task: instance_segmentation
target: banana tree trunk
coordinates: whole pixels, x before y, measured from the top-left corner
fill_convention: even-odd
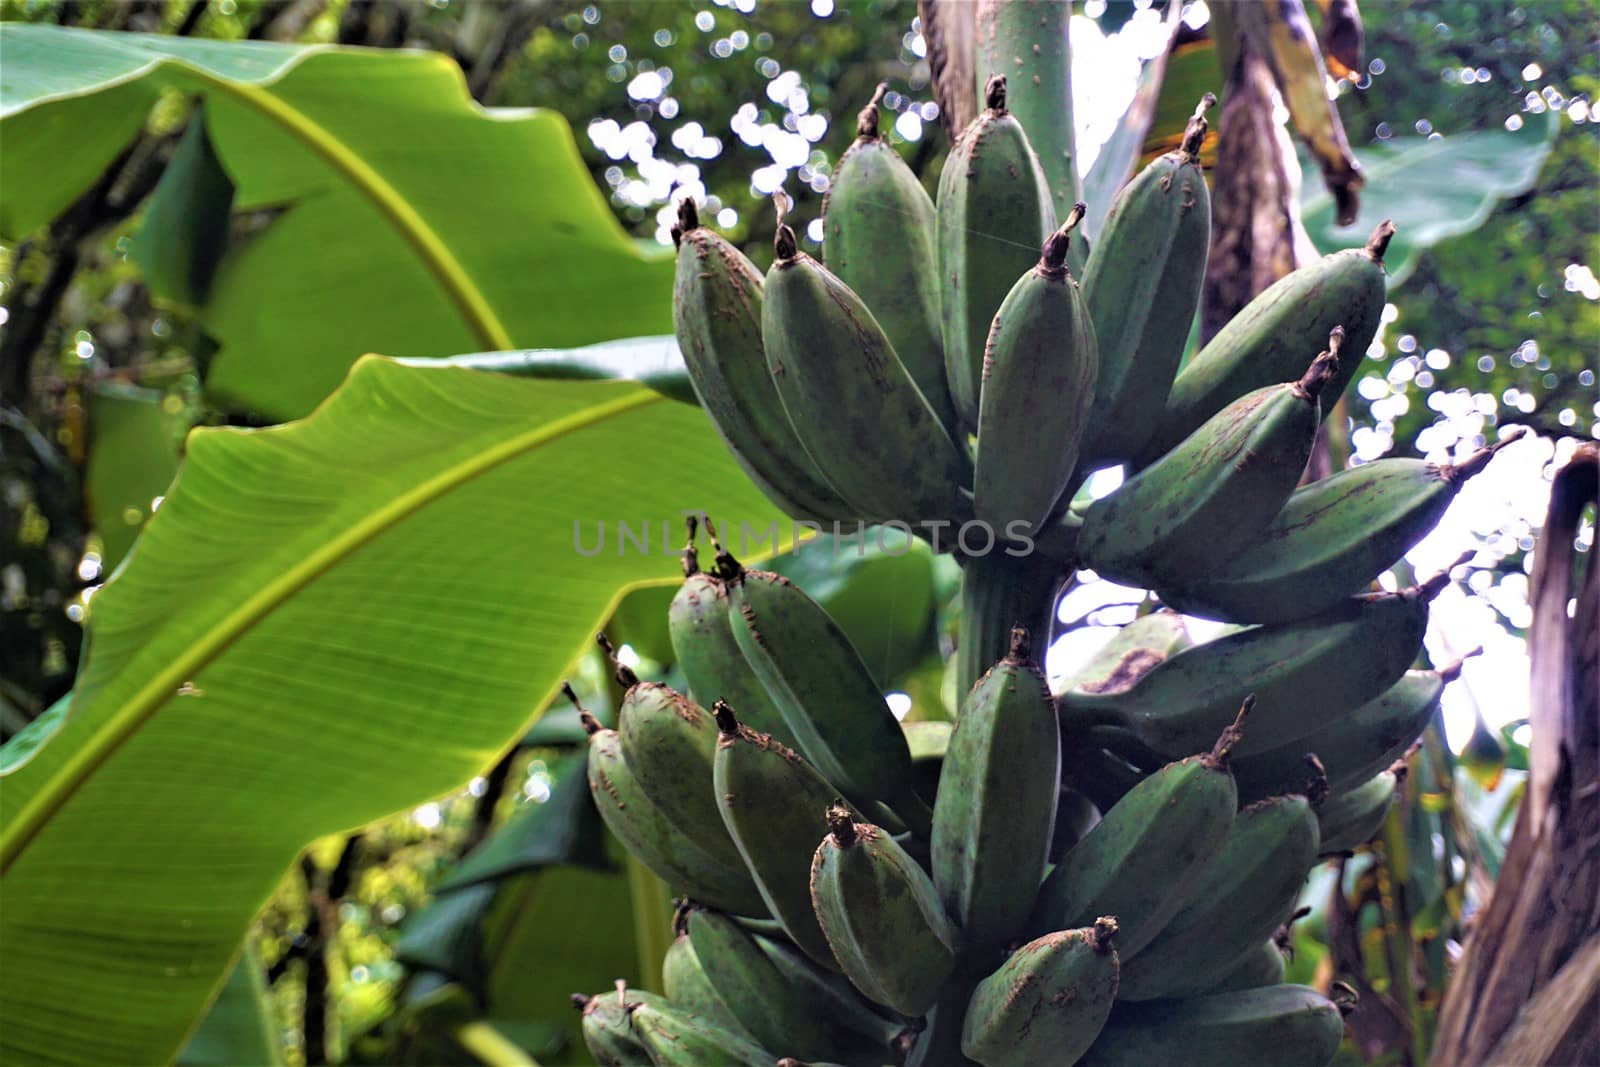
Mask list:
[[[1600,1062],[1600,867],[1600,567],[1575,551],[1574,541],[1586,507],[1600,500],[1600,447],[1588,444],[1557,474],[1532,579],[1533,620],[1528,641],[1531,677],[1532,745],[1528,786],[1494,893],[1479,914],[1443,1005],[1431,1062],[1436,1067],[1476,1063],[1550,1065]]]

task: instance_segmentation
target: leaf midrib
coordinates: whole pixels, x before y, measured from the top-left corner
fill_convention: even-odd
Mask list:
[[[479,287],[445,242],[399,192],[386,179],[322,125],[268,90],[252,84],[233,82],[195,66],[171,60],[193,78],[248,107],[289,133],[348,181],[383,216],[418,257],[423,266],[445,292],[480,346],[500,352],[517,347]]]
[[[2,877],[84,781],[92,776],[171,700],[177,691],[283,603],[361,547],[447,493],[525,453],[619,415],[667,399],[649,389],[642,388],[517,434],[434,475],[353,523],[319,549],[305,555],[250,596],[136,692],[58,768],[0,833],[0,873]],[[380,357],[364,357],[363,363]]]

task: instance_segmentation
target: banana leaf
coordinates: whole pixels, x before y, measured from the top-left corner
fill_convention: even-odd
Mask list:
[[[664,333],[670,329],[671,256],[647,256],[623,233],[581,161],[569,128],[556,112],[482,109],[470,99],[458,66],[430,52],[210,40],[8,23],[0,25],[5,72],[0,95],[0,240],[19,241],[68,206],[134,138],[161,94],[175,91],[204,101],[204,131],[233,193],[233,211],[275,213],[263,231],[230,247],[204,288],[200,325],[222,345],[207,374],[207,396],[216,404],[282,419],[304,415],[333,390],[362,352],[421,357],[524,347],[566,348],[611,338]],[[150,232],[142,239],[146,268],[159,294],[183,302],[191,260],[163,260],[158,251],[193,238]],[[203,159],[165,174],[148,227],[184,227],[186,214],[162,206],[183,200]]]
[[[0,758],[11,769],[0,792],[0,937],[6,964],[0,971],[0,1060],[144,1063],[171,1060],[216,993],[248,924],[304,844],[449,792],[492,763],[537,715],[623,591],[635,583],[678,580],[671,555],[576,551],[575,524],[587,527],[643,518],[676,528],[687,485],[699,507],[765,524],[778,516],[727,457],[704,414],[635,384],[522,380],[458,368],[418,369],[370,356],[357,364],[345,386],[305,421],[267,430],[201,429],[190,434],[184,466],[132,557],[93,600],[86,659],[64,723],[28,760]]]

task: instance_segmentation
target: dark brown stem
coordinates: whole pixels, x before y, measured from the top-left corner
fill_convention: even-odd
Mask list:
[[[780,262],[786,263],[794,261],[798,256],[798,245],[795,233],[787,224],[779,224],[774,242],[775,255]]]
[[[1301,791],[1313,808],[1319,808],[1326,802],[1329,792],[1329,784],[1324,765],[1314,753],[1307,753],[1304,758],[1310,772],[1310,776]]]
[[[1458,658],[1453,662],[1437,670],[1442,682],[1447,684],[1455,680],[1460,676],[1463,664],[1468,659],[1482,654],[1484,649],[1480,646]]]
[[[713,715],[721,735],[725,737],[734,737],[738,735],[740,724],[733,709],[725,701],[717,700],[713,706]]]
[[[1438,573],[1416,587],[1412,592],[1426,600],[1431,601],[1451,583],[1451,571],[1469,561],[1477,555],[1476,550],[1468,550],[1460,555],[1450,564]]]
[[[992,74],[988,79],[985,86],[985,103],[987,108],[997,115],[1004,115],[1007,110],[1007,80],[1004,74]]]
[[[1308,401],[1313,401],[1317,399],[1338,368],[1340,351],[1345,337],[1345,332],[1343,326],[1335,326],[1329,335],[1328,348],[1317,356],[1295,387],[1295,393]]]
[[[1381,265],[1388,246],[1397,230],[1391,220],[1386,219],[1379,223],[1371,235],[1365,247],[1366,252],[1370,258]]]
[[[1458,486],[1482,471],[1495,454],[1507,445],[1524,437],[1529,431],[1525,426],[1512,426],[1496,444],[1479,450],[1460,463],[1443,467],[1440,473],[1449,484]]]
[[[1234,722],[1223,730],[1210,753],[1201,758],[1208,766],[1218,769],[1227,769],[1232,752],[1242,739],[1244,723],[1255,706],[1256,698],[1255,694],[1250,694],[1244,700]]]
[[[611,662],[613,669],[613,674],[618,684],[629,690],[639,684],[639,679],[630,667],[622,663],[610,638],[603,632],[598,632],[596,636],[596,643]]]
[[[698,524],[698,517],[690,515],[687,519],[687,541],[682,556],[682,567],[685,578],[690,577],[700,572],[696,539]]]
[[[1119,929],[1119,924],[1117,918],[1110,916],[1101,916],[1094,921],[1092,934],[1095,950],[1102,954],[1111,950],[1113,944],[1113,940]]]
[[[1198,162],[1200,149],[1209,130],[1209,123],[1205,116],[1207,111],[1216,105],[1217,99],[1213,93],[1207,92],[1200,101],[1192,117],[1188,122],[1179,150],[1191,162]]]
[[[1043,273],[1053,277],[1060,277],[1066,274],[1066,261],[1070,247],[1071,233],[1084,217],[1087,207],[1085,203],[1079,201],[1071,209],[1064,224],[1047,238],[1042,248],[1039,270]]]
[[[700,222],[697,205],[693,197],[685,197],[678,203],[678,227],[681,232],[686,234],[700,227]]]
[[[843,849],[852,848],[857,842],[859,837],[850,811],[841,804],[836,803],[827,809],[826,818],[830,833],[836,844]]]
[[[858,113],[857,130],[857,138],[863,140],[877,140],[880,136],[879,122],[880,116],[879,106],[888,88],[888,82],[880,82],[868,104]]]
[[[591,736],[599,732],[604,728],[597,718],[584,708],[575,692],[569,683],[563,681],[562,692],[565,697],[578,711],[581,724],[587,734]]]

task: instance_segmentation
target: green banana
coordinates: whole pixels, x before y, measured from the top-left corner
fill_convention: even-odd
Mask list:
[[[631,1010],[631,1024],[655,1067],[771,1067],[777,1057],[744,1037],[713,1022],[666,1002],[644,1002]]]
[[[1420,586],[1397,593],[1370,594],[1348,600],[1316,618],[1281,626],[1251,628],[1202,644],[1163,661],[1128,689],[1117,693],[1087,694],[1070,691],[1059,697],[1065,730],[1113,727],[1114,731],[1092,731],[1097,740],[1140,763],[1141,754],[1173,758],[1199,749],[1229,718],[1246,693],[1256,693],[1260,703],[1250,733],[1237,752],[1240,758],[1293,743],[1346,715],[1395,683],[1421,650],[1430,599],[1448,582],[1448,571]],[[1132,738],[1138,751],[1129,751],[1122,742]]]
[[[1227,762],[1239,741],[1254,700],[1246,698],[1234,722],[1223,731],[1210,752],[1167,765],[1130,790],[1046,877],[1039,890],[1027,930],[1038,933],[1085,926],[1101,915],[1116,915],[1119,925],[1119,952],[1132,958],[1158,934],[1184,902],[1187,887],[1200,875],[1228,834],[1238,800]]]
[[[1284,983],[1286,975],[1286,962],[1283,953],[1273,939],[1269,939],[1246,953],[1224,976],[1204,992],[1219,993],[1257,988]]]
[[[634,1067],[649,1062],[649,1054],[632,1027],[631,1010],[645,1003],[662,1006],[662,998],[650,993],[627,988],[620,979],[616,984],[616,990],[592,995],[574,994],[571,1003],[582,1012],[581,1029],[586,1045],[600,1067]]]
[[[1275,796],[1249,806],[1237,814],[1219,852],[1207,866],[1182,907],[1153,941],[1123,963],[1119,999],[1139,1001],[1206,993],[1219,971],[1230,970],[1265,940],[1293,913],[1308,871],[1317,863],[1318,823],[1313,804],[1326,793],[1326,779],[1317,778],[1306,795]]]
[[[789,420],[768,371],[762,339],[762,275],[736,247],[700,224],[694,200],[687,198],[679,203],[679,221],[673,232],[678,248],[673,304],[674,328],[694,390],[732,455],[751,479],[790,516],[806,519],[843,519],[853,514],[809,459]]]
[[[1381,773],[1356,788],[1331,797],[1319,813],[1322,855],[1334,855],[1350,851],[1370,841],[1380,833],[1399,784],[1405,775],[1405,763],[1400,763],[1396,767]]]
[[[1094,1044],[1079,1062],[1079,1067],[1148,1067],[1155,1064],[1183,1064],[1189,1067],[1247,1067],[1292,1064],[1296,1067],[1325,1067],[1337,1052],[1345,1030],[1340,1008],[1318,991],[1304,986],[1282,984],[1184,999],[1117,1005]]]
[[[1001,967],[977,986],[965,1016],[961,1045],[963,1054],[986,1067],[1024,1067],[1044,1063],[1071,1064],[1092,1045],[1110,1013],[1119,989],[1119,956],[1112,944],[1119,925],[1113,917],[1101,917],[1090,928],[1067,930],[1045,935],[1016,949]]]
[[[747,870],[727,864],[689,839],[650,800],[625,759],[618,731],[603,728],[593,716],[580,709],[583,726],[590,735],[587,772],[591,794],[605,824],[630,852],[667,883],[698,900],[737,914],[760,916],[766,912],[763,898]]]
[[[1290,378],[1303,366],[1303,353],[1318,346],[1336,324],[1345,327],[1347,352],[1327,388],[1323,413],[1330,411],[1359,367],[1377,331],[1386,299],[1386,280],[1382,258],[1395,229],[1387,219],[1378,225],[1365,247],[1333,253],[1276,281],[1241,310],[1177,375],[1153,434],[1138,462],[1142,467],[1172,448],[1229,403],[1255,389]]]
[[[877,1067],[888,1054],[889,1023],[861,1006],[853,1013],[841,1011],[840,997],[820,982],[794,982],[794,967],[781,971],[774,960],[778,953],[796,954],[791,949],[758,938],[725,915],[696,909],[687,916],[688,935],[709,983],[737,1019],[737,1028],[751,1035],[756,1042],[768,1048],[780,1048],[806,1059],[825,1059]]]
[[[691,695],[704,706],[720,699],[739,709],[742,719],[752,727],[794,748],[795,742],[781,714],[759,679],[751,670],[736,640],[730,620],[731,602],[726,582],[720,577],[700,570],[694,541],[697,519],[689,518],[689,542],[683,554],[684,583],[669,605],[668,628],[676,662],[686,680]]]
[[[986,109],[959,135],[941,172],[937,203],[939,249],[938,276],[942,289],[942,327],[949,391],[964,430],[978,429],[979,395],[985,346],[993,319],[1015,280],[1030,268],[1034,252],[1056,226],[1048,185],[1022,125],[1008,112],[1006,78],[997,74],[989,78],[985,90]]]
[[[827,810],[829,833],[813,853],[809,885],[814,908],[834,955],[848,978],[865,997],[908,1016],[921,1016],[933,1006],[955,965],[954,931],[939,902],[938,892],[922,868],[880,827],[855,821],[849,810],[835,805]]]
[[[1127,584],[1152,588],[1171,574],[1198,575],[1211,571],[1257,539],[1293,491],[1309,459],[1320,415],[1318,398],[1339,360],[1344,331],[1336,327],[1328,339],[1328,347],[1297,380],[1256,390],[1230,404],[1162,458],[1089,507],[1076,545],[1082,564],[1100,575]]]
[[[1303,753],[1315,753],[1325,770],[1331,794],[1344,793],[1393,764],[1416,740],[1435,716],[1444,687],[1459,676],[1464,658],[1439,670],[1409,671],[1382,694],[1315,731],[1284,746],[1237,759],[1233,769],[1243,798],[1252,799],[1277,793],[1304,775]]]
[[[710,785],[714,755],[719,734],[713,719],[702,707],[662,683],[640,681],[633,671],[619,660],[606,635],[597,634],[597,642],[610,659],[616,680],[625,690],[618,711],[618,730],[623,760],[654,808],[691,843],[717,859],[723,868],[741,869],[742,857],[722,823]]]
[[[916,1029],[899,1016],[891,1018],[862,996],[845,976],[819,967],[785,942],[757,934],[755,939],[775,968],[793,988],[804,988],[813,991],[806,996],[820,999],[818,1010],[835,1017],[837,1024],[850,1031],[858,1040],[865,1041],[881,1059],[889,1048],[892,1061],[894,1050]]]
[[[1179,148],[1151,162],[1118,193],[1083,275],[1083,297],[1094,325],[1100,369],[1082,450],[1083,468],[1090,470],[1137,458],[1156,427],[1149,414],[1161,411],[1180,364],[1198,307],[1210,240],[1210,197],[1198,155],[1209,127],[1204,114],[1217,100],[1208,92],[1190,120]]]
[[[1047,863],[1059,794],[1061,759],[1055,704],[1043,673],[1032,663],[1029,632],[1019,627],[1013,631],[1009,653],[984,676],[967,697],[947,751],[935,808],[931,844],[931,872],[946,911],[959,928],[962,952],[980,952],[1001,945],[1021,932]]]
[[[905,367],[945,428],[953,430],[957,424],[945,377],[937,272],[936,213],[932,199],[900,154],[879,131],[879,103],[888,85],[883,82],[858,117],[856,139],[837,162],[822,207],[825,265],[864,301],[885,332]]]
[[[995,313],[984,351],[981,374],[974,483],[974,517],[1013,538],[1012,524],[1021,524],[1024,534],[1038,533],[1077,468],[1079,445],[1094,394],[1097,362],[1095,333],[1085,303],[1065,264],[1072,232],[1085,214],[1084,203],[1073,207],[1062,227],[1045,240],[1038,263],[1015,283]]]
[[[712,984],[685,929],[684,918],[680,917],[676,936],[663,958],[662,965],[663,993],[672,1004],[694,1015],[703,1017],[743,1036],[751,1035],[741,1026],[730,1008]]]
[[[1058,696],[1070,690],[1088,694],[1109,694],[1125,691],[1152,669],[1170,657],[1194,646],[1182,617],[1173,611],[1157,611],[1139,617],[1118,629],[1104,645],[1070,676],[1060,680],[1054,688]]]
[[[1069,24],[1070,5],[1055,3],[1014,3],[1009,0],[980,0],[976,8],[977,38],[976,90],[982,100],[987,87],[986,72],[1008,72],[1013,76],[1009,82],[1006,103],[1028,135],[1058,218],[1083,196],[1076,162]],[[1084,258],[1074,257],[1073,271],[1082,271]]]
[[[1183,613],[1246,623],[1288,622],[1316,614],[1363,590],[1434,528],[1465,481],[1481,470],[1497,450],[1521,436],[1520,429],[1457,465],[1438,465],[1408,458],[1387,458],[1339,472],[1295,491],[1274,520],[1249,547],[1208,574],[1190,579],[1165,577],[1155,588],[1164,602]]]
[[[852,509],[854,517],[870,521],[920,522],[931,518],[965,519],[968,507],[960,490],[971,482],[971,465],[964,448],[952,439],[861,298],[823,266],[799,251],[794,231],[780,219],[788,198],[781,198],[775,260],[767,276],[761,329],[769,369],[791,423],[808,455]]]
[[[751,669],[773,699],[802,753],[836,788],[859,805],[869,806],[878,798],[888,803],[905,823],[925,837],[932,816],[913,790],[910,752],[901,729],[875,680],[844,633],[822,608],[788,579],[771,573],[745,569],[725,551],[718,556],[719,573],[726,575],[733,609],[729,616],[734,636]]]
[[[770,914],[781,923],[786,934],[806,955],[829,970],[839,969],[812,906],[808,883],[810,855],[828,827],[823,814],[838,795],[833,787],[797,754],[769,736],[740,725],[731,707],[719,700],[713,710],[721,734],[714,762],[714,789],[721,816],[736,844]]]

